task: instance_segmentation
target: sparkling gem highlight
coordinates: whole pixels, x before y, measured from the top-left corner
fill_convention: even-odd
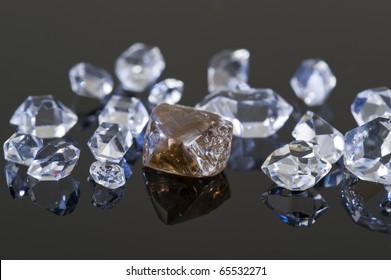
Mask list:
[[[124,169],[119,165],[115,163],[108,162],[104,162],[96,161],[90,167],[90,174],[93,180],[98,184],[110,189],[114,189],[118,188],[122,186],[126,183],[126,178]]]

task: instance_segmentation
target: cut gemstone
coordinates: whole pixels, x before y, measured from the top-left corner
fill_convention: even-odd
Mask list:
[[[74,211],[79,201],[80,193],[80,182],[71,177],[66,178],[55,182],[40,182],[33,187],[31,189],[29,193],[31,199],[34,204],[50,212],[60,216],[68,215]]]
[[[18,164],[11,162],[7,162],[4,169],[7,185],[10,191],[12,198],[17,199],[23,197],[27,195],[30,188],[34,186],[38,181],[30,176],[27,175],[27,167],[18,165]]]
[[[182,81],[174,79],[166,79],[154,85],[149,95],[148,100],[151,104],[156,105],[163,103],[171,104],[175,104],[179,102],[183,94],[184,88],[184,84]]]
[[[294,191],[301,191],[309,188],[313,186],[329,172],[331,168],[331,164],[320,156],[318,152],[320,147],[315,143],[300,141],[294,141],[276,150],[267,158],[262,167],[262,171],[275,182],[279,186]]]
[[[132,144],[133,140],[132,135],[129,129],[125,127],[120,128],[117,124],[107,123],[102,123],[97,129],[89,140],[87,145],[88,145],[95,158],[98,160],[104,161],[106,160],[117,163],[120,162]]]
[[[244,49],[240,49],[236,50],[223,50],[213,56],[209,63],[208,72],[208,88],[211,93],[218,90],[234,90],[239,88],[241,84],[246,84],[248,80],[249,64],[249,60],[250,54],[248,50]]]
[[[28,166],[32,162],[39,150],[43,147],[43,143],[42,139],[30,134],[16,132],[5,142],[3,147],[4,151],[4,156],[5,160]]]
[[[62,139],[56,139],[49,143],[40,150],[31,164],[28,170],[28,174],[38,180],[43,181],[57,181],[61,179],[70,175],[78,160],[80,155],[80,150],[72,144]]]
[[[158,216],[163,223],[170,225],[176,224],[205,215],[221,206],[224,202],[230,198],[230,190],[228,181],[223,173],[213,177],[207,178],[192,178],[179,176],[156,171],[145,167],[143,171],[145,184],[152,203]]]
[[[54,99],[50,94],[46,96],[30,96],[17,108],[10,121],[11,124],[17,126],[20,132],[32,134],[42,138],[50,138],[63,137],[77,122],[78,118],[72,111],[60,102]]]
[[[161,104],[154,108],[151,114],[151,119],[148,125],[145,137],[145,142],[143,154],[143,164],[148,167],[162,171],[179,175],[194,177],[214,176],[222,172],[227,164],[230,155],[232,134],[232,124],[222,119],[217,115],[208,112],[196,110],[194,108],[176,105]]]
[[[207,96],[200,103],[196,105],[197,109],[208,111],[219,115],[233,124],[233,135],[245,138],[265,138],[274,134],[285,124],[294,108],[290,105],[275,92],[270,89],[252,89],[243,91],[223,91],[214,93]]]
[[[93,180],[98,184],[110,189],[115,189],[125,185],[126,181],[125,170],[118,164],[109,162],[105,162],[95,161],[90,167],[90,174]]]
[[[158,79],[165,67],[165,62],[159,48],[155,46],[148,45],[141,43],[136,43],[120,55],[115,64],[115,72],[124,89],[135,92],[142,92],[144,90]]]
[[[318,192],[313,189],[309,189],[304,191],[294,192],[274,185],[261,195],[261,201],[269,208],[285,223],[294,227],[308,227],[314,224],[319,218],[328,208],[328,204]]]
[[[292,78],[290,82],[292,88],[298,97],[304,101],[308,106],[316,106],[323,105],[326,101],[331,92],[336,85],[336,79],[328,65],[325,61],[317,59],[308,59],[303,61]]]
[[[93,65],[88,63],[81,62],[72,67],[69,72],[69,77],[71,85],[72,91],[81,96],[89,97],[102,100],[103,99],[112,92],[114,84],[113,78],[111,76],[108,72]]]
[[[385,87],[379,87],[381,88],[368,89],[359,93],[358,93],[351,106],[351,111],[353,116],[358,124],[358,125],[362,125],[378,117],[384,117],[388,118],[391,117],[391,90]]]
[[[362,180],[377,182],[385,184],[391,184],[391,120],[380,117],[350,131],[345,134],[345,143],[344,162],[347,169]]]
[[[116,96],[112,96],[102,111],[99,116],[99,122],[100,124],[105,122],[118,124],[120,126],[125,126],[130,130],[132,134],[140,134],[148,122],[149,115],[147,110],[139,98],[132,97],[118,96],[114,95]]]
[[[91,184],[93,192],[91,199],[91,205],[92,205],[100,209],[111,209],[118,205],[119,203],[122,199],[125,193],[126,187],[124,186],[114,189],[109,189],[103,186],[98,184],[91,178],[90,177],[89,181]]]
[[[344,138],[342,134],[323,119],[319,116],[311,111],[307,111],[307,112],[300,120],[297,124],[292,133],[293,136],[296,140],[311,141],[318,143],[319,147],[319,154],[324,158],[331,163],[337,162],[341,157],[343,153],[344,149]]]

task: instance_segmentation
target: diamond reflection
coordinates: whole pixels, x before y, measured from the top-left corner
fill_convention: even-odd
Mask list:
[[[28,167],[24,166],[11,162],[7,162],[4,169],[6,180],[7,185],[11,194],[12,198],[17,199],[22,197],[27,196],[29,189],[37,183],[38,181],[31,176],[27,175],[27,171]]]
[[[124,196],[126,187],[124,186],[114,189],[109,189],[103,186],[96,183],[92,178],[88,178],[88,182],[89,181],[93,191],[91,199],[91,205],[92,205],[100,209],[111,209],[118,205]]]

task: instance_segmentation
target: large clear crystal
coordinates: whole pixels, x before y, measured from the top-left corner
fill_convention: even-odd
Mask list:
[[[5,142],[3,147],[5,160],[11,161],[19,164],[26,165],[26,166],[30,165],[33,160],[38,152],[43,146],[43,142],[40,138],[30,134],[16,132]]]
[[[297,140],[312,141],[318,143],[320,149],[319,152],[320,155],[331,163],[334,163],[338,161],[342,155],[344,150],[344,138],[342,134],[323,119],[315,113],[308,111],[300,120],[297,124],[292,133],[293,137]]]
[[[108,72],[91,64],[83,62],[80,62],[72,67],[69,72],[69,78],[72,90],[72,91],[81,96],[89,97],[98,99],[102,100],[103,99],[112,92],[114,84],[113,78],[111,76]]]
[[[149,120],[149,115],[147,110],[143,104],[141,100],[135,97],[129,97],[113,95],[110,99],[102,111],[99,116],[99,123],[101,124],[105,122],[108,123],[114,123],[119,125],[128,127],[132,134],[140,134]]]
[[[20,132],[32,134],[42,138],[48,138],[63,137],[77,122],[78,118],[72,111],[60,102],[54,99],[54,97],[50,95],[44,96],[30,96],[17,108],[10,121],[11,124],[17,126]]]
[[[301,191],[309,188],[313,186],[323,178],[331,169],[331,164],[319,155],[319,148],[317,144],[303,141],[294,141],[276,150],[267,158],[262,167],[262,171],[274,181],[279,186],[294,191]]]
[[[76,164],[79,159],[80,154],[80,150],[72,144],[62,139],[56,139],[49,143],[40,150],[31,164],[28,170],[28,174],[38,180],[43,181],[57,181],[63,178],[69,176]]]
[[[27,175],[27,167],[19,165],[15,163],[11,162],[7,162],[4,169],[5,173],[6,181],[8,187],[10,191],[11,196],[16,199],[23,197],[27,195],[30,188],[34,186],[38,181],[32,177]]]
[[[175,79],[166,79],[158,83],[153,86],[149,95],[148,100],[152,105],[158,105],[162,103],[175,104],[179,102],[183,94],[184,88],[184,84],[182,81]]]
[[[246,138],[264,138],[274,134],[285,124],[294,108],[290,105],[274,91],[270,89],[253,89],[241,91],[223,91],[211,94],[205,97],[200,103],[196,105],[197,109],[208,111],[220,115],[225,119],[231,121],[234,129],[233,135]]]
[[[345,138],[345,144],[344,161],[346,168],[358,177],[363,180],[378,182],[385,184],[391,184],[391,120],[386,118],[381,118],[379,117],[365,124],[346,133]]]
[[[239,49],[235,50],[223,50],[213,56],[209,63],[208,72],[208,88],[211,93],[218,90],[232,90],[236,89],[242,85],[247,83],[248,79],[249,65],[249,60],[250,54],[248,50],[244,49]]]
[[[358,124],[358,125],[362,125],[378,117],[391,117],[391,90],[385,87],[378,88],[368,89],[358,93],[351,106],[351,111],[353,116]]]
[[[325,61],[318,59],[307,59],[302,62],[294,75],[291,80],[291,86],[298,97],[304,101],[308,106],[317,106],[321,105],[325,103],[329,95],[336,85],[336,79],[327,63]]]
[[[124,169],[118,164],[109,162],[105,162],[95,161],[90,167],[90,174],[93,180],[98,184],[110,189],[114,189],[118,188],[122,186],[126,183],[126,177]]]
[[[158,47],[144,44],[142,43],[136,43],[120,55],[115,64],[115,71],[118,78],[123,85],[124,89],[135,92],[142,92],[144,90],[158,79],[165,67],[165,61]]]

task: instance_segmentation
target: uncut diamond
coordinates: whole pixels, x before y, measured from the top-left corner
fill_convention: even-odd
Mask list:
[[[90,167],[90,174],[93,180],[98,184],[110,189],[114,189],[118,188],[122,186],[126,183],[126,178],[124,169],[118,164],[109,162],[103,162],[97,161],[92,163]]]
[[[3,147],[4,151],[4,156],[5,160],[11,161],[19,164],[26,165],[26,166],[30,165],[33,160],[38,152],[43,146],[43,140],[33,135],[24,133],[16,132],[5,142]]]
[[[182,96],[184,89],[184,84],[182,81],[174,79],[166,79],[156,84],[155,84],[151,90],[148,100],[151,104],[156,105],[163,103],[171,104],[175,104],[179,102]]]

